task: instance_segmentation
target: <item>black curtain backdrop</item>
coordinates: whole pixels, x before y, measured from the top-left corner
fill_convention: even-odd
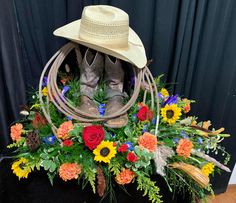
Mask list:
[[[87,5],[98,4],[106,4],[118,7],[126,11],[130,16],[130,25],[138,34],[142,40],[146,49],[147,57],[154,60],[150,67],[154,75],[164,73],[167,82],[174,83],[173,88],[174,92],[197,101],[197,104],[192,105],[192,114],[198,115],[200,121],[210,119],[216,128],[224,126],[227,132],[232,136],[223,143],[232,155],[229,165],[232,170],[236,157],[235,142],[236,127],[235,123],[236,103],[236,36],[236,1],[232,0],[164,0],[138,0],[134,1],[120,0],[24,0],[0,0],[0,130],[0,146],[1,152],[5,152],[6,146],[10,142],[8,129],[11,122],[19,118],[19,106],[27,102],[27,94],[32,88],[37,88],[40,75],[44,66],[56,50],[64,44],[66,40],[53,36],[52,32],[57,28],[67,23],[80,18],[83,7]],[[231,174],[223,172],[221,176],[217,176],[212,182],[217,193],[225,191]]]

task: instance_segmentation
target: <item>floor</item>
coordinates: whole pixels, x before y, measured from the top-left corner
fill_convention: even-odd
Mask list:
[[[212,197],[209,198],[207,203],[236,203],[236,185],[230,185],[225,193],[221,194],[216,196],[215,199],[210,198]]]

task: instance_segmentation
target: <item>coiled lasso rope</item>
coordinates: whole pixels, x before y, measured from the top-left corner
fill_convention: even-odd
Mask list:
[[[158,93],[155,81],[150,71],[146,65],[143,69],[139,69],[133,66],[133,70],[135,77],[135,81],[134,90],[132,95],[130,99],[123,107],[113,114],[101,117],[89,114],[80,110],[72,105],[70,103],[66,97],[62,96],[57,84],[57,79],[58,71],[62,63],[68,54],[74,49],[78,48],[77,44],[70,42],[58,50],[52,57],[45,66],[43,70],[40,78],[39,87],[39,95],[40,105],[46,119],[51,126],[54,134],[57,135],[57,127],[53,123],[50,116],[49,109],[49,100],[65,115],[70,117],[75,120],[81,123],[93,122],[98,121],[106,121],[110,119],[118,117],[124,114],[132,107],[136,100],[139,94],[141,83],[144,87],[144,94],[143,103],[147,102],[146,101],[146,95],[148,91],[151,95],[151,110],[154,110],[154,106],[156,105],[156,122],[155,135],[157,135],[159,119],[159,104]],[[48,73],[48,84],[47,82],[48,95],[44,103],[42,92],[42,82],[47,71]]]

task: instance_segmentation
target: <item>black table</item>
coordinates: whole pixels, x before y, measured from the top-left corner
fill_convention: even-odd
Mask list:
[[[23,179],[19,181],[17,177],[12,173],[10,160],[5,160],[0,163],[0,202],[3,203],[66,203],[100,203],[100,196],[93,194],[89,184],[83,191],[76,181],[71,181],[65,182],[58,178],[54,178],[54,186],[51,186],[46,174],[43,170],[39,172],[34,172],[29,175],[28,179]],[[130,195],[126,193],[118,186],[115,187],[116,198],[118,203],[129,203],[133,202],[138,203],[144,203],[149,202],[147,197],[143,197],[142,192],[136,190],[136,184],[130,184],[126,186],[126,188]],[[173,200],[171,192],[169,192],[165,182],[160,176],[156,176],[152,178],[157,180],[157,184],[161,189],[161,193],[162,197],[164,203],[188,203],[190,202],[187,197],[183,198],[182,195],[175,196]],[[103,203],[108,203],[110,199],[106,198],[103,201]]]

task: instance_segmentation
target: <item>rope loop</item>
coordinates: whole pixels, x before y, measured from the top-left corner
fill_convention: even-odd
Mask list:
[[[70,42],[57,51],[45,66],[43,70],[40,78],[39,87],[39,95],[40,105],[46,119],[51,126],[54,133],[56,136],[57,127],[53,123],[50,116],[49,111],[49,99],[56,106],[59,111],[77,121],[81,123],[94,122],[103,122],[113,118],[119,117],[121,115],[125,114],[134,104],[139,94],[142,82],[147,88],[145,90],[143,102],[146,103],[146,95],[148,91],[151,95],[151,108],[153,111],[155,104],[157,109],[156,114],[157,116],[155,134],[157,134],[159,119],[159,102],[157,88],[153,77],[150,71],[146,65],[143,69],[139,69],[133,66],[133,70],[135,77],[134,91],[130,99],[123,107],[113,114],[101,117],[89,114],[85,112],[80,110],[72,105],[70,103],[66,97],[62,97],[59,89],[57,83],[57,77],[59,69],[61,65],[66,57],[72,50],[77,48],[78,46],[77,44]],[[42,92],[42,81],[47,71],[48,73],[48,82],[47,84],[48,94],[46,102],[44,102]]]

